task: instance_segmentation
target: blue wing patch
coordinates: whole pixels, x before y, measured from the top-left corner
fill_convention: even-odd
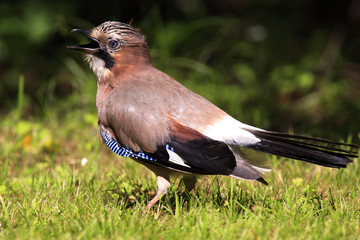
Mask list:
[[[129,157],[150,162],[156,164],[166,167],[171,168],[175,170],[187,172],[202,173],[202,171],[198,169],[193,169],[188,165],[184,161],[181,157],[177,155],[173,147],[168,144],[165,145],[164,151],[168,153],[162,154],[158,152],[152,154],[145,152],[135,152],[129,148],[121,145],[114,139],[110,136],[104,130],[100,129],[101,135],[105,143],[112,151],[118,155],[125,157]]]
[[[135,152],[130,149],[131,148],[126,148],[122,146],[116,141],[105,133],[105,131],[100,130],[101,135],[105,143],[112,151],[118,155],[125,157],[131,157],[137,159],[142,159],[155,162],[158,160],[156,159],[144,152]]]

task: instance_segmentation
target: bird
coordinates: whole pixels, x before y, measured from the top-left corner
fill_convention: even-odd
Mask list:
[[[148,45],[144,35],[130,24],[114,21],[107,21],[90,30],[76,28],[71,31],[84,35],[91,43],[67,47],[87,54],[86,58],[97,79],[96,105],[98,114],[98,128],[103,141],[115,154],[125,157],[129,157],[151,170],[156,176],[157,192],[147,205],[150,210],[168,191],[171,185],[170,177],[180,175],[188,192],[193,190],[198,177],[202,175],[223,175],[246,180],[256,180],[267,185],[263,175],[271,170],[266,164],[266,159],[255,159],[247,151],[261,152],[287,158],[298,160],[332,168],[344,168],[358,157],[359,146],[352,143],[341,143],[322,138],[269,131],[240,122],[203,97],[186,88],[178,81],[153,66]]]

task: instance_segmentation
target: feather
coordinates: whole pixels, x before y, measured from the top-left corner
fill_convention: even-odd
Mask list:
[[[255,144],[247,146],[249,148],[280,156],[294,159],[316,164],[323,166],[335,168],[345,168],[347,164],[352,162],[351,158],[356,158],[359,146],[353,144],[349,144],[333,142],[327,139],[287,134],[275,132],[255,130],[248,130],[253,134],[261,140],[261,141]]]
[[[173,150],[177,154],[191,167],[203,170],[207,174],[214,175],[212,174],[230,175],[233,171],[236,165],[235,157],[229,148],[225,143],[205,138],[206,139],[195,140],[184,142],[176,139],[172,139],[168,144]]]
[[[192,167],[192,169],[200,169],[211,176],[213,174],[228,175],[239,178],[246,179],[256,179],[263,183],[267,182],[261,178],[263,172],[258,168],[248,163],[230,146],[221,140],[214,140],[184,125],[170,117],[170,123],[171,141],[167,143],[175,153],[179,155],[185,162],[188,165]]]

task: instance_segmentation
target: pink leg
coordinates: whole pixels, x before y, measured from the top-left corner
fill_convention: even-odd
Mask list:
[[[166,175],[160,176],[159,174],[157,177],[157,184],[158,190],[156,195],[147,205],[148,209],[149,209],[161,199],[167,192],[170,187],[169,177],[168,175],[164,176]]]
[[[163,195],[161,194],[156,194],[156,196],[147,204],[147,208],[149,209],[159,201]]]

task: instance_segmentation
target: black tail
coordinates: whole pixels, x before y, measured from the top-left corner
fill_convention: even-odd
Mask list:
[[[347,164],[352,162],[351,158],[357,158],[360,146],[353,144],[336,143],[326,139],[303,136],[286,134],[282,133],[265,131],[255,131],[251,130],[249,131],[262,141],[248,147],[252,149],[261,151],[283,157],[295,159],[323,166],[335,168],[345,168]]]

